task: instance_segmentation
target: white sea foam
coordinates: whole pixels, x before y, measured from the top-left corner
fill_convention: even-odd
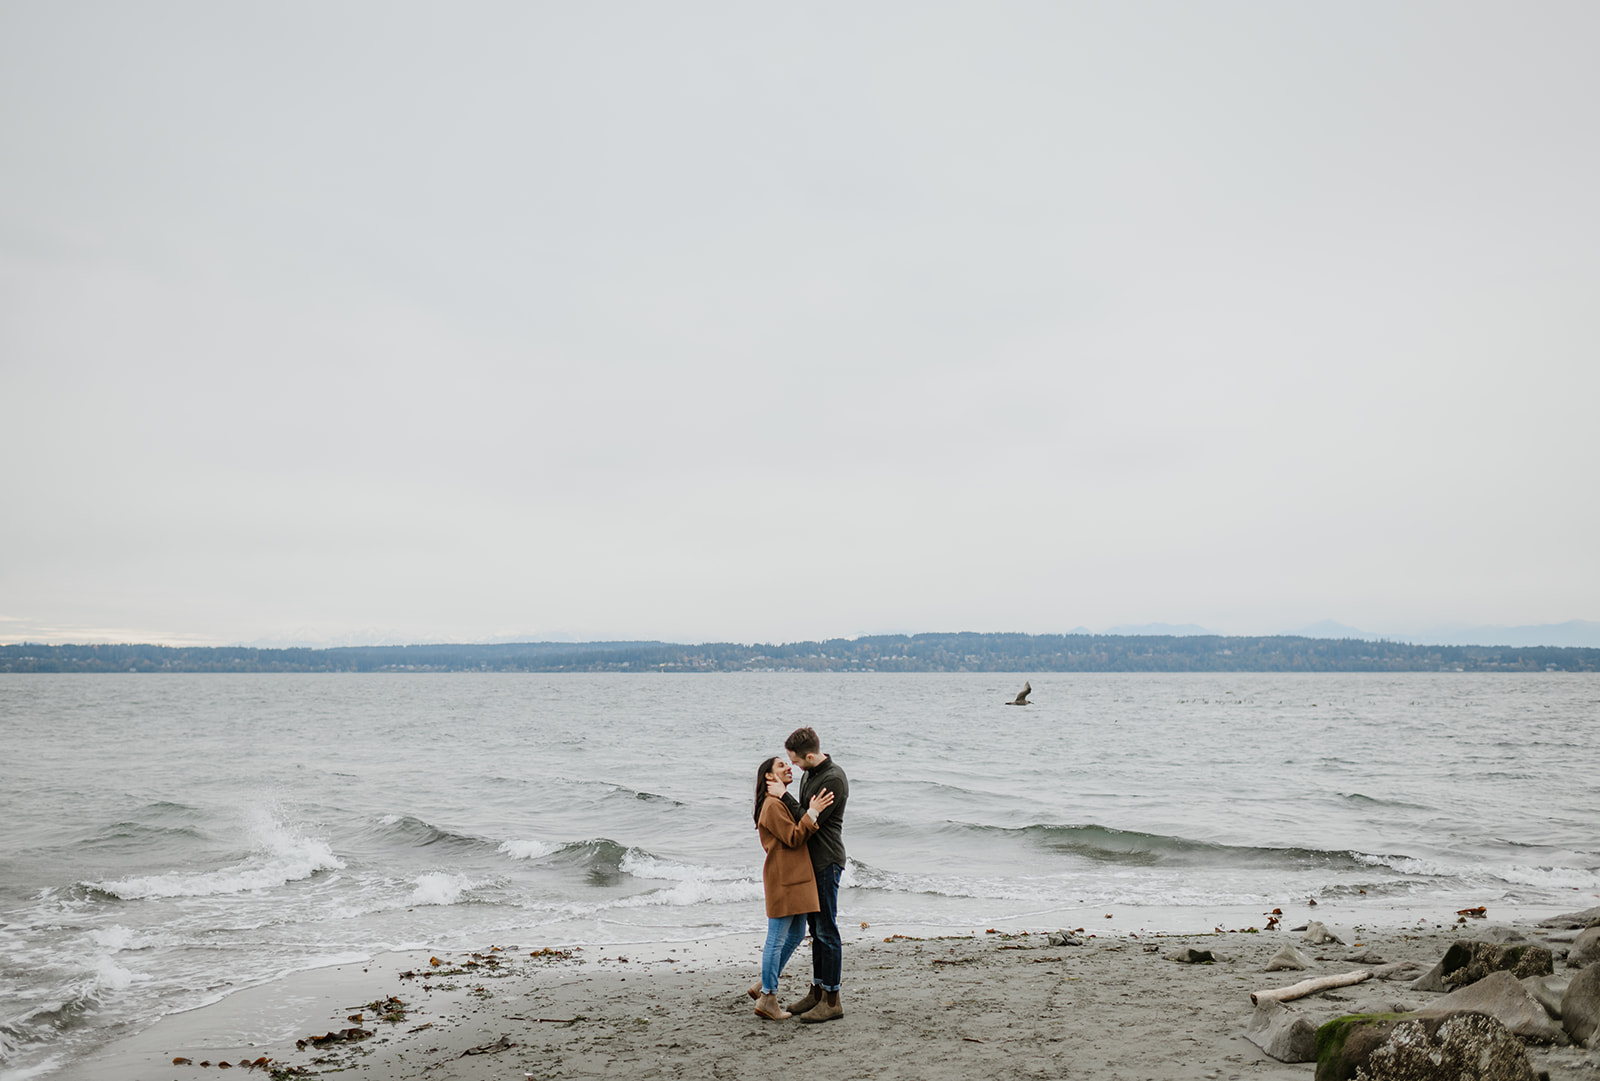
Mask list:
[[[250,815],[250,832],[255,852],[244,860],[224,868],[203,872],[177,872],[128,878],[91,884],[94,888],[126,900],[171,897],[198,897],[270,889],[308,878],[319,871],[344,868],[345,864],[334,854],[326,841],[301,835],[287,828],[263,811]]]
[[[1552,888],[1568,888],[1593,892],[1600,887],[1600,870],[1566,867],[1546,867],[1510,866],[1491,869],[1492,873],[1512,884]]]
[[[634,848],[627,851],[619,863],[619,870],[638,878],[655,879],[684,882],[701,881],[724,881],[749,880],[750,872],[746,869],[719,867],[679,862],[654,856]]]
[[[131,929],[116,923],[108,927],[92,930],[88,935],[95,944],[112,953],[135,948],[133,944],[140,939],[140,935]]]
[[[415,888],[410,898],[410,905],[452,905],[458,902],[464,893],[473,888],[474,883],[465,875],[442,872],[431,872],[422,875],[416,879]]]
[[[498,847],[498,851],[508,856],[512,859],[522,860],[539,858],[557,851],[559,846],[532,839],[518,839],[502,842]]]
[[[1366,866],[1386,868],[1401,874],[1430,877],[1446,877],[1459,874],[1462,868],[1453,868],[1437,862],[1410,857],[1374,855],[1354,853],[1355,861]]]
[[[688,879],[670,887],[632,896],[615,902],[614,908],[632,908],[654,906],[678,907],[705,904],[742,903],[763,900],[764,894],[762,882],[746,879],[737,881],[708,879]]]
[[[30,1081],[34,1078],[44,1077],[54,1072],[63,1063],[63,1056],[53,1055],[27,1067],[0,1071],[0,1081]],[[0,1051],[8,1045],[4,1042],[0,1041]]]
[[[118,964],[111,957],[107,956],[94,960],[91,970],[94,989],[120,990],[127,988],[137,981],[149,979],[147,974],[134,972]]]
[[[1407,875],[1466,881],[1482,880],[1487,874],[1513,885],[1590,890],[1600,887],[1600,870],[1563,866],[1494,865],[1481,863],[1457,864],[1406,857],[1373,856],[1357,854],[1357,861],[1370,866],[1386,868]]]

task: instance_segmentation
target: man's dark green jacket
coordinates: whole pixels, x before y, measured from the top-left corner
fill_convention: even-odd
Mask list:
[[[844,814],[849,792],[848,779],[831,755],[813,769],[804,771],[801,783],[799,802],[787,794],[785,798],[797,820],[808,808],[811,797],[826,788],[834,794],[834,803],[819,815],[819,829],[808,839],[808,849],[814,869],[819,872],[830,864],[844,867],[846,854],[842,836]]]

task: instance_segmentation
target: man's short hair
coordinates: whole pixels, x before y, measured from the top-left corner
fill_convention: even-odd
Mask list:
[[[820,751],[820,740],[814,729],[810,727],[803,727],[797,729],[788,736],[784,745],[786,750],[798,756],[803,757]]]

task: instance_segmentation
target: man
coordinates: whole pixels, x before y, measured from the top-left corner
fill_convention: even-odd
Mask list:
[[[842,827],[849,790],[845,772],[826,754],[822,753],[818,734],[808,726],[795,730],[784,743],[790,761],[804,772],[798,802],[791,796],[784,795],[797,819],[812,796],[826,790],[833,792],[833,804],[820,814],[818,829],[807,842],[816,880],[820,910],[808,916],[813,956],[813,984],[807,995],[787,1008],[803,1022],[818,1023],[843,1017],[839,994],[842,974],[842,941],[837,921],[838,888],[845,861]]]

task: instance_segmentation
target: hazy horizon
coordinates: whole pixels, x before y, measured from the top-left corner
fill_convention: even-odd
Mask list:
[[[1153,623],[1262,634],[1329,623],[1389,636],[1441,628],[1526,628],[1599,618],[1600,431],[1591,414],[1600,394],[1600,66],[1600,7],[1588,4],[907,4],[530,6],[511,4],[210,5],[73,3],[0,7],[0,425],[10,460],[0,480],[0,641],[331,642],[356,636],[467,642],[545,633],[584,639],[790,641],[976,626],[1039,633]]]
[[[1080,626],[1060,631],[1034,633],[1067,635],[1260,637],[1277,635],[1313,638],[1384,640],[1417,644],[1529,647],[1544,646],[1600,648],[1600,621],[1571,620],[1558,624],[1512,627],[1438,627],[1404,633],[1373,632],[1329,621],[1304,626],[1261,631],[1228,631],[1191,624],[1124,624],[1095,628]],[[493,636],[470,640],[409,637],[373,631],[323,639],[307,638],[259,639],[248,641],[149,640],[137,641],[116,638],[0,640],[0,646],[31,644],[51,645],[138,644],[183,647],[232,647],[268,649],[374,647],[436,645],[493,645],[529,643],[564,643],[581,644],[650,641],[686,645],[740,641],[735,639],[643,638],[609,635],[582,637],[562,632]],[[756,638],[739,644],[790,644],[795,642],[950,633],[1012,634],[1002,628],[955,628],[940,630],[883,630],[813,639]]]

